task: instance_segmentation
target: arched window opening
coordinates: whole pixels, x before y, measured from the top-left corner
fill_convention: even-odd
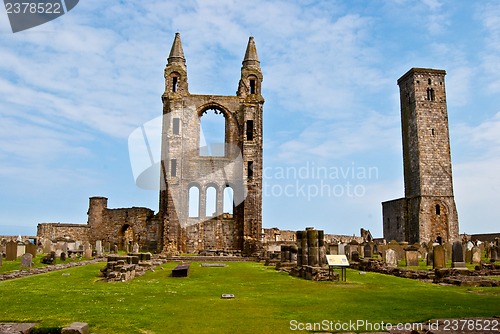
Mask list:
[[[211,186],[206,189],[206,195],[205,216],[208,217],[213,217],[217,216],[217,191],[215,187]]]
[[[200,204],[199,188],[195,186],[191,186],[189,189],[188,194],[188,211],[189,217],[199,217],[199,202]]]
[[[254,79],[250,79],[250,94],[256,94],[256,80]]]
[[[434,91],[432,88],[428,88],[427,91],[427,100],[429,101],[433,101],[435,100]]]
[[[439,204],[436,204],[435,211],[436,211],[436,215],[440,215],[441,213],[441,209]]]
[[[172,79],[172,92],[177,92],[178,86],[178,77],[174,76]]]
[[[428,85],[431,85],[432,83],[431,79],[429,77],[428,81]]]
[[[225,156],[225,115],[218,109],[207,109],[203,112],[200,118],[200,156]]]
[[[234,193],[233,189],[229,186],[228,186],[224,189],[223,196],[223,213],[227,213],[232,215],[234,210]]]

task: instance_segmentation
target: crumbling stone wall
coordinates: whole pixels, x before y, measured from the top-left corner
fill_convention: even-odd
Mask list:
[[[107,198],[103,197],[92,197],[89,202],[88,221],[89,237],[89,241],[94,244],[98,240],[118,245],[118,249],[125,249],[127,245],[138,243],[141,250],[155,251],[159,251],[161,242],[161,225],[158,218],[151,209],[140,207],[113,209],[107,209]]]
[[[78,240],[84,242],[89,241],[89,226],[81,224],[54,223],[53,223],[40,223],[37,227],[37,236],[44,240],[58,241],[56,240],[70,240],[74,241]]]

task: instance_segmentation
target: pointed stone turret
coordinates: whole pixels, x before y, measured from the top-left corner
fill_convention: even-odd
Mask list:
[[[254,98],[258,97],[261,98],[260,92],[261,88],[261,83],[263,80],[260,64],[253,36],[250,35],[241,69],[241,77],[237,91],[237,95],[244,98],[249,97]]]
[[[180,35],[180,33],[176,33],[170,52],[165,69],[164,73],[165,81],[165,91],[164,95],[172,93],[181,94],[188,94],[187,74],[186,61],[183,50]]]
[[[255,67],[260,68],[260,63],[257,52],[256,47],[253,36],[250,36],[249,39],[244,59],[242,63],[243,67]]]
[[[185,59],[181,41],[180,37],[180,33],[177,32],[174,39],[168,59],[168,64],[172,64],[176,63],[178,64],[182,64],[185,66],[186,61]]]

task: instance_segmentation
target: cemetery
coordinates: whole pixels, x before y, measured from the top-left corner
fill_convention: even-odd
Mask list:
[[[272,331],[278,333],[289,332],[289,320],[316,321],[327,319],[350,321],[358,309],[371,305],[364,313],[369,321],[413,322],[424,323],[432,319],[463,318],[497,319],[500,294],[500,263],[498,259],[498,238],[495,245],[476,244],[471,242],[427,246],[393,242],[385,243],[371,242],[325,243],[324,231],[307,228],[296,232],[296,242],[292,245],[283,245],[279,251],[268,252],[258,259],[227,255],[170,256],[140,252],[133,244],[129,253],[118,251],[111,244],[108,250],[99,241],[94,245],[79,242],[46,244],[37,246],[12,242],[3,245],[0,272],[0,293],[4,307],[0,311],[0,324],[31,323],[34,332],[45,329],[47,333],[129,333],[143,329],[153,333],[170,332],[189,323],[186,333],[214,332],[216,328],[230,328],[229,332],[250,333]],[[345,281],[341,278],[337,267],[330,273],[327,258],[331,255],[345,256],[348,262]],[[414,309],[411,300],[426,300],[426,307]],[[391,299],[391,313],[379,301]],[[27,315],[24,306],[28,303],[30,311]],[[323,306],[332,305],[337,305],[330,309]],[[448,301],[443,308],[442,300]],[[247,316],[241,317],[242,310]]]

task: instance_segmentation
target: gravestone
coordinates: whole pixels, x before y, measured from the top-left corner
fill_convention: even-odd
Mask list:
[[[101,240],[97,240],[96,243],[96,252],[97,256],[101,256],[102,254],[102,242]]]
[[[54,264],[55,262],[56,256],[56,252],[54,251],[52,251],[43,258],[42,257],[41,263],[46,264]]]
[[[92,258],[92,251],[91,244],[89,242],[85,242],[83,246],[84,255],[82,255],[86,258]]]
[[[21,267],[31,268],[32,266],[33,255],[30,253],[25,253],[21,258]]]
[[[477,264],[481,263],[481,249],[479,247],[475,246],[474,246],[471,251],[472,255],[472,263],[477,263]]]
[[[329,247],[329,254],[332,255],[338,255],[339,251],[339,245],[337,244],[330,244]]]
[[[445,260],[445,250],[443,246],[441,245],[436,245],[433,250],[434,257],[433,258],[433,267],[434,269],[439,268],[444,268],[445,266],[446,261]]]
[[[139,245],[136,241],[136,243],[134,243],[132,251],[134,253],[139,253]]]
[[[372,248],[370,244],[366,244],[363,246],[364,252],[364,258],[371,258],[372,256]]]
[[[18,241],[17,246],[17,251],[16,258],[21,256],[26,253],[26,248],[25,244],[21,242],[20,244]]]
[[[3,254],[1,251],[0,253],[0,267],[2,267],[3,258]]]
[[[51,240],[45,240],[44,243],[43,249],[43,253],[48,254],[52,251],[52,244]]]
[[[395,250],[391,248],[389,248],[385,250],[384,259],[385,257],[385,262],[388,266],[393,267],[397,267],[398,265],[398,258],[397,254]]]
[[[406,266],[418,266],[418,257],[419,251],[418,253],[418,248],[414,246],[410,246],[403,249],[405,250],[405,254]]]
[[[445,261],[452,261],[452,244],[450,243],[444,243],[443,245],[445,249]]]
[[[427,255],[426,262],[427,266],[433,266],[433,259],[434,255],[432,249],[431,251],[427,253]]]
[[[37,247],[36,245],[32,243],[28,243],[27,245],[26,243],[26,253],[30,253],[33,257],[36,257],[37,253]]]
[[[338,245],[338,254],[336,255],[345,255],[345,245],[341,243],[339,244]]]
[[[68,242],[64,242],[62,248],[62,252],[67,253],[69,249],[69,245]]]
[[[464,256],[462,243],[459,241],[455,241],[452,246],[452,267],[455,268],[466,268],[466,265],[464,261]]]
[[[358,252],[356,251],[352,251],[351,254],[351,260],[355,262],[359,262],[360,257]]]
[[[103,243],[103,252],[108,253],[110,253],[111,249],[111,245],[109,241],[107,241]]]
[[[61,252],[60,257],[61,261],[66,261],[66,253],[65,252]]]
[[[465,251],[465,262],[468,263],[472,263],[472,253],[471,249],[468,249],[468,247]]]
[[[17,242],[13,241],[9,241],[6,246],[6,260],[8,261],[12,261],[16,260],[17,256]]]
[[[491,253],[490,260],[493,261],[499,261],[500,257],[499,252],[499,247],[495,245],[491,247]]]

